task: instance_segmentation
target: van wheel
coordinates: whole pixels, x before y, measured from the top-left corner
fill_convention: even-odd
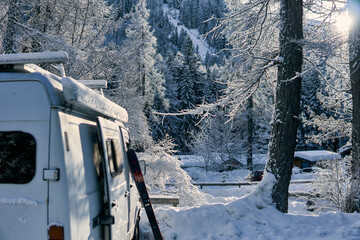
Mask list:
[[[140,238],[140,231],[139,226],[140,222],[140,218],[139,215],[136,221],[134,232],[134,234],[132,240],[139,240]]]

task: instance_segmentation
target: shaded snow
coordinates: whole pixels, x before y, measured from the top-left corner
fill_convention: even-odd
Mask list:
[[[205,239],[218,240],[222,239],[267,240],[298,240],[309,239],[313,240],[322,239],[331,240],[346,239],[351,240],[360,239],[360,217],[359,213],[347,214],[336,212],[321,213],[308,211],[305,198],[289,197],[289,214],[280,213],[271,203],[270,192],[274,179],[271,174],[267,174],[257,186],[231,187],[204,187],[202,191],[209,194],[208,203],[193,207],[175,207],[165,206],[154,209],[160,226],[164,239]],[[223,178],[227,181],[242,177],[245,173],[238,170],[224,173],[206,172],[200,168],[186,168],[192,178],[195,174],[200,179],[214,179],[213,181]],[[141,239],[154,239],[147,221],[146,215],[143,210],[140,226],[141,230]],[[291,184],[289,192],[309,192],[313,188],[311,184]],[[292,178],[298,179],[314,177],[311,173],[301,174],[294,170]]]

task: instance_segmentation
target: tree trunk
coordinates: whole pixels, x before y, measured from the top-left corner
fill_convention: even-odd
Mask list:
[[[247,160],[247,168],[249,171],[253,171],[253,130],[254,126],[253,119],[253,114],[252,110],[253,106],[253,98],[252,96],[248,99],[247,106],[247,148],[246,152]]]
[[[287,212],[288,208],[288,189],[290,181],[293,164],[293,158],[296,145],[296,138],[299,119],[300,103],[301,81],[300,75],[302,63],[302,47],[299,42],[303,37],[302,19],[303,13],[301,0],[281,0],[280,15],[280,55],[282,62],[278,68],[278,72],[275,105],[275,110],[273,118],[271,137],[269,147],[268,160],[266,166],[266,171],[273,174],[276,180],[272,190],[272,197],[277,209],[283,212]]]
[[[349,10],[353,21],[353,25],[350,31],[349,38],[350,73],[351,89],[353,103],[352,116],[352,149],[351,172],[351,183],[349,195],[348,195],[346,204],[346,211],[351,212],[360,211],[359,190],[360,192],[360,68],[359,70],[360,64],[360,18],[359,14],[360,6],[360,0],[351,0]]]

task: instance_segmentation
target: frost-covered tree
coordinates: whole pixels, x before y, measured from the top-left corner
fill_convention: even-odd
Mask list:
[[[331,5],[331,9],[327,12],[322,1],[308,1],[304,3],[297,1],[229,1],[229,13],[224,22],[226,33],[233,50],[236,54],[230,59],[232,64],[228,65],[229,72],[234,74],[228,84],[230,88],[224,101],[232,104],[235,113],[245,105],[246,101],[258,88],[259,79],[267,74],[270,66],[278,66],[277,73],[276,101],[274,114],[273,129],[269,146],[269,155],[266,169],[275,175],[277,181],[272,189],[272,199],[280,211],[287,211],[287,190],[290,170],[292,166],[292,157],[296,142],[292,131],[298,121],[298,94],[300,79],[316,72],[322,81],[327,82],[341,75],[342,69],[335,64],[337,58],[331,57],[337,54],[339,39],[327,36],[319,39],[319,34],[323,34],[322,30],[331,24],[335,1]],[[310,31],[306,31],[305,39],[302,35],[302,5],[312,14],[316,13],[324,19]],[[306,52],[303,59],[301,52],[303,48]],[[306,62],[301,72],[302,59]],[[311,15],[307,15],[306,21],[311,21]],[[284,112],[291,113],[287,116],[283,115]],[[276,34],[278,30],[282,31],[280,35]],[[287,139],[286,145],[281,139]],[[275,13],[281,8],[280,14]],[[307,53],[312,53],[311,58]],[[289,89],[291,94],[287,95]],[[280,40],[276,40],[278,35]],[[292,59],[284,59],[290,57]]]
[[[349,212],[360,212],[360,198],[359,194],[360,188],[360,68],[359,70],[360,64],[360,19],[359,15],[360,7],[360,1],[356,0],[351,0],[349,10],[351,14],[353,21],[352,26],[350,31],[349,42],[349,56],[351,89],[353,105],[352,112],[352,148],[351,171],[351,186],[350,193],[347,200],[347,208]]]
[[[186,35],[181,47],[182,53],[179,50],[170,64],[171,72],[171,76],[167,80],[167,87],[177,94],[172,93],[168,94],[171,105],[169,110],[173,113],[178,113],[185,110],[192,109],[196,106],[204,101],[204,92],[207,78],[206,77],[206,69],[201,66],[200,59],[194,51],[191,38]],[[167,125],[169,130],[169,134],[176,139],[176,143],[178,144],[178,149],[184,152],[189,152],[188,145],[191,141],[190,137],[193,131],[197,131],[197,123],[199,119],[193,115],[184,115],[180,116],[172,116],[167,119]]]
[[[232,109],[230,113],[230,117],[235,116],[238,112],[242,112],[243,118],[248,120],[244,124],[244,130],[247,129],[247,140],[243,147],[248,150],[248,164],[250,168],[252,160],[252,151],[254,143],[254,138],[257,138],[257,134],[264,134],[259,131],[255,133],[255,130],[262,120],[257,123],[260,119],[268,120],[270,115],[255,120],[253,116],[258,110],[264,113],[270,114],[266,109],[260,109],[258,103],[252,96],[256,92],[261,91],[261,95],[273,95],[271,87],[267,89],[259,86],[266,86],[261,82],[270,80],[274,73],[270,73],[276,57],[278,55],[276,42],[278,38],[276,34],[277,30],[276,25],[277,17],[268,14],[269,11],[274,11],[277,5],[271,7],[270,1],[245,1],[241,2],[233,1],[228,1],[229,12],[226,16],[223,28],[223,31],[229,43],[230,57],[224,69],[224,73],[228,79],[227,84],[226,97]]]
[[[171,40],[170,42],[169,36],[173,36],[173,37],[177,38],[177,34],[172,33],[175,32],[175,28],[170,22],[167,15],[163,12],[162,6],[163,2],[159,0],[150,0],[147,5],[150,10],[149,23],[152,29],[157,40],[157,52],[163,55],[163,57],[170,53],[174,53],[176,47],[175,46]]]
[[[187,27],[190,29],[197,28],[199,25],[199,0],[182,0],[182,2],[180,8],[180,14],[179,18],[182,23]]]
[[[149,147],[152,143],[150,126],[148,121],[150,117],[153,124],[155,115],[152,113],[154,105],[154,98],[157,97],[156,101],[163,101],[164,95],[164,77],[155,66],[156,62],[156,39],[153,34],[148,23],[149,11],[146,7],[145,0],[141,0],[134,8],[132,12],[125,16],[128,21],[125,29],[126,37],[119,49],[118,55],[116,57],[118,61],[115,67],[112,82],[118,87],[109,92],[113,99],[118,102],[128,110],[130,118],[129,125],[130,131],[134,138],[133,147],[139,150],[143,150]]]
[[[348,58],[347,49],[347,44],[333,25],[332,15],[336,16],[339,12],[333,12],[332,7],[328,10],[322,6],[310,5],[308,12],[320,9],[322,13],[326,16],[324,21],[320,21],[309,18],[305,18],[304,31],[304,70],[302,87],[301,106],[301,122],[298,133],[298,148],[305,150],[322,148],[331,149],[336,152],[340,146],[346,143],[346,126],[341,123],[346,123],[350,115],[347,109],[347,100],[349,97],[346,89],[349,89],[348,82],[348,67],[346,63]],[[338,11],[343,11],[341,4]],[[325,19],[330,18],[330,20]]]
[[[316,94],[320,91],[321,83],[317,71],[314,70],[309,73],[304,75],[302,80],[301,103],[300,101],[301,113],[301,119],[306,119],[300,122],[298,130],[298,138],[297,149],[302,150],[309,150],[318,149],[319,145],[309,143],[307,140],[308,135],[315,135],[319,134],[319,131],[311,125],[307,125],[303,122],[310,118],[312,113],[319,115],[321,110],[321,103]]]
[[[85,0],[73,1],[65,0],[53,1],[39,0],[33,1],[27,0],[5,1],[6,10],[16,9],[16,17],[12,19],[12,14],[4,14],[2,20],[10,24],[3,24],[2,31],[6,33],[6,39],[13,38],[10,41],[3,38],[3,45],[11,45],[14,52],[56,51],[59,50],[68,51],[71,64],[67,64],[65,68],[68,74],[76,78],[95,78],[104,76],[106,69],[104,63],[108,64],[112,60],[107,58],[107,52],[104,44],[106,35],[115,28],[118,23],[115,19],[115,13],[113,8],[104,1],[95,1]]]
[[[206,202],[205,194],[198,190],[191,182],[191,178],[186,171],[180,168],[180,162],[174,155],[174,144],[169,139],[165,139],[153,147],[140,154],[138,158],[146,160],[146,164],[148,168],[147,174],[145,175],[145,179],[150,190],[153,194],[160,193],[166,195],[175,194],[181,198],[180,205],[183,206],[192,206],[199,205]],[[165,185],[171,185],[169,187]]]
[[[184,54],[183,56],[179,51],[174,60],[173,67],[174,71],[173,76],[176,83],[176,88],[177,98],[176,105],[173,105],[175,111],[179,112],[186,109],[190,109],[194,108],[196,104],[195,87],[195,82],[194,75],[191,73],[189,65],[186,64]],[[197,121],[196,116],[190,115],[186,115],[182,116],[175,116],[176,119],[171,121],[176,125],[168,127],[171,129],[171,136],[176,137],[178,146],[179,149],[184,152],[188,152],[188,146],[190,137],[193,131],[195,131]]]
[[[7,16],[7,20],[5,30],[5,32],[2,43],[3,47],[5,53],[14,53],[15,51],[15,40],[16,22],[16,18],[18,14],[19,11],[18,6],[18,2],[15,0],[11,1],[11,0],[8,3],[7,12],[4,11],[4,15],[3,19]]]
[[[272,66],[277,66],[277,79],[276,94],[271,136],[268,153],[265,178],[268,183],[272,182],[268,189],[268,193],[271,197],[270,203],[275,205],[281,211],[286,212],[288,191],[291,174],[292,162],[296,144],[296,133],[299,116],[300,93],[301,85],[302,46],[299,42],[303,40],[302,17],[302,1],[298,0],[293,1],[285,0],[272,2],[273,1],[229,1],[229,13],[224,23],[227,24],[225,30],[232,48],[235,52],[227,69],[231,80],[228,84],[227,100],[232,106],[232,117],[245,106],[246,100],[250,98],[259,87],[261,81]],[[279,15],[274,13],[280,11]]]
[[[291,170],[293,166],[293,160],[296,143],[296,134],[299,120],[300,106],[301,77],[300,75],[302,67],[302,47],[299,43],[303,38],[303,13],[301,0],[282,0],[280,3],[280,25],[279,44],[280,48],[279,55],[281,61],[278,67],[278,71],[275,101],[275,108],[273,117],[271,137],[269,145],[268,159],[266,165],[266,172],[271,174],[275,179],[271,195],[275,204],[277,209],[283,212],[287,212],[288,208],[288,189],[291,177]],[[266,177],[270,174],[265,174]]]

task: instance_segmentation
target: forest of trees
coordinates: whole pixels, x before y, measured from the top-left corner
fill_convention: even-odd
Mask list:
[[[204,157],[207,167],[211,166],[212,158],[219,157],[224,161],[235,155],[246,155],[248,168],[252,170],[252,158],[254,153],[268,153],[266,171],[274,177],[273,200],[280,211],[287,212],[288,185],[290,181],[293,155],[295,150],[327,149],[334,151],[347,144],[352,146],[352,159],[350,168],[352,189],[348,194],[346,211],[359,211],[360,151],[360,92],[360,77],[358,69],[360,26],[358,13],[360,1],[263,0],[244,1],[228,0],[80,0],[76,1],[68,0],[6,0],[0,2],[0,53],[13,53],[49,51],[68,51],[71,60],[65,66],[67,74],[77,79],[108,79],[108,88],[105,95],[126,108],[130,119],[128,126],[133,139],[132,146],[138,151],[144,151],[166,141],[180,154],[198,153]],[[335,29],[334,22],[337,16],[344,13],[351,3],[350,14],[354,19],[349,38]],[[207,54],[205,59],[201,59],[198,47],[193,38],[183,27],[197,30],[216,54]],[[164,6],[173,10],[181,24],[175,25],[164,11]]]

